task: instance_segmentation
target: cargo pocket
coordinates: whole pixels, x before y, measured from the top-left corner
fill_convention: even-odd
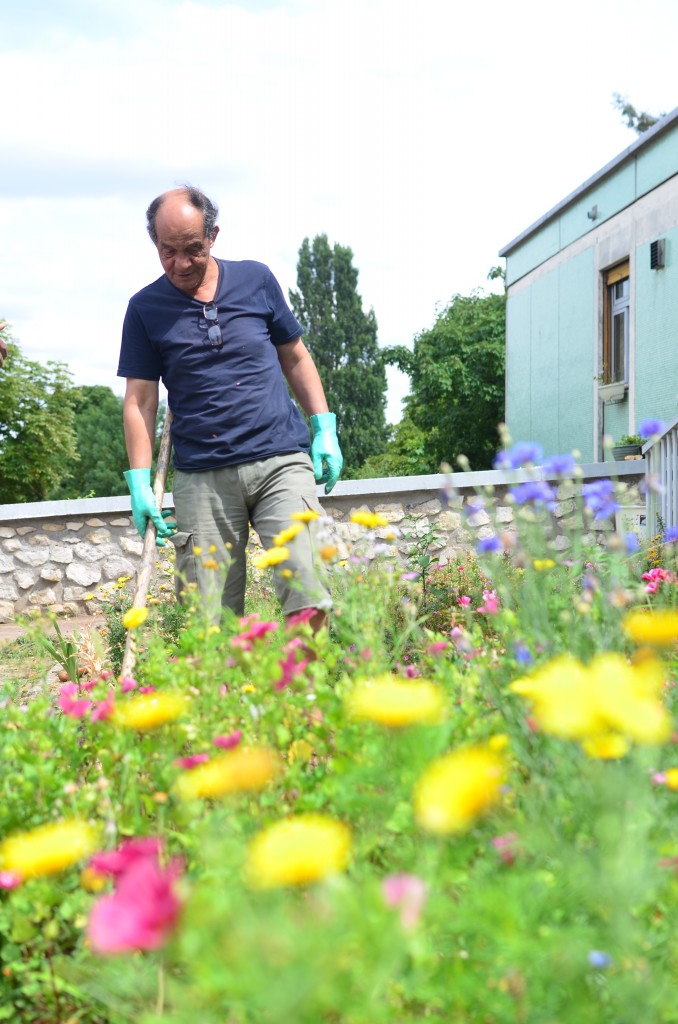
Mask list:
[[[194,552],[194,533],[178,532],[170,539],[176,550],[175,577],[175,586],[177,597],[181,597],[182,592],[190,585],[196,586],[198,581],[197,562]]]

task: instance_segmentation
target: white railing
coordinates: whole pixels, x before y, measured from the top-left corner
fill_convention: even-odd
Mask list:
[[[643,446],[642,452],[647,464],[648,537],[654,536],[659,532],[660,524],[664,529],[678,525],[678,415],[666,428],[660,436],[652,439]]]

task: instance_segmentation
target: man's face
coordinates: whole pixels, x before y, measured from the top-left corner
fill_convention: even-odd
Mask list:
[[[168,197],[158,211],[156,219],[157,247],[162,266],[169,279],[177,288],[191,295],[200,287],[209,266],[210,254],[216,235],[211,239],[205,237],[202,213],[183,198]]]

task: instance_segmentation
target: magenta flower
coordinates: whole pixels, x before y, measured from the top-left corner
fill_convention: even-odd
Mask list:
[[[121,689],[122,693],[126,693],[132,691],[137,688],[137,681],[130,677],[122,677],[120,681]]]
[[[279,679],[275,681],[275,691],[277,692],[283,689],[298,675],[303,672],[309,662],[306,658],[297,662],[297,652],[298,648],[293,647],[288,650],[284,659],[278,661],[278,665],[281,670],[281,675]]]
[[[115,708],[114,695],[114,691],[110,690],[108,695],[105,700],[94,706],[91,712],[91,721],[104,721],[110,719],[114,712]]]
[[[208,761],[210,757],[209,753],[200,753],[177,759],[172,762],[175,766],[190,770]]]
[[[434,656],[441,653],[447,649],[448,645],[446,641],[440,640],[442,641],[435,641],[428,644],[426,648],[426,652],[428,656]]]
[[[286,621],[286,628],[288,629],[296,625],[302,625],[308,623],[316,613],[317,609],[315,608],[307,608],[301,610],[298,612],[291,615]]]
[[[261,621],[257,613],[240,619],[238,624],[242,627],[249,626],[249,628],[231,639],[231,645],[235,648],[245,651],[251,651],[255,641],[263,637],[269,632],[278,628],[279,623]]]
[[[462,595],[457,598],[457,604],[463,607],[468,607],[471,603],[471,597],[467,595]]]
[[[125,873],[134,864],[141,860],[151,857],[157,858],[162,849],[162,842],[158,837],[145,837],[125,839],[115,851],[102,851],[93,855],[90,859],[89,865],[92,869],[101,874],[107,874],[117,877]]]
[[[477,611],[482,614],[496,614],[499,609],[499,602],[496,594],[496,590],[489,590],[485,589],[483,592],[483,604],[478,607]]]
[[[64,684],[61,688],[57,702],[60,708],[65,715],[78,719],[84,717],[92,705],[92,703],[89,699],[81,698],[77,698],[78,688],[75,683],[70,682]]]
[[[500,858],[505,864],[509,865],[513,864],[519,851],[518,842],[519,844],[519,837],[517,833],[513,832],[509,832],[495,837],[491,840],[492,845],[497,852]]]
[[[8,870],[6,871],[0,871],[0,889],[10,890],[15,888],[21,884],[22,878],[20,874],[14,871]]]
[[[383,880],[381,887],[384,900],[386,905],[400,911],[400,921],[404,928],[411,929],[418,923],[427,895],[427,887],[425,882],[417,876],[405,873],[388,876]]]
[[[231,749],[235,747],[240,743],[242,736],[242,730],[236,730],[228,735],[218,736],[213,738],[213,744],[223,749]]]
[[[164,869],[153,855],[135,861],[120,878],[113,893],[102,898],[93,906],[88,923],[88,935],[93,951],[100,954],[117,953],[133,950],[151,950],[159,948],[167,942],[176,926],[181,910],[181,901],[174,886],[182,870],[180,861],[175,859]]]
[[[147,685],[145,686],[139,687],[139,694],[149,694],[155,692],[155,686],[151,685]]]

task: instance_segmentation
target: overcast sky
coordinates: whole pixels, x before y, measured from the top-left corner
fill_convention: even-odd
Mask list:
[[[0,144],[0,319],[7,319],[27,358],[66,361],[77,384],[104,384],[122,394],[125,383],[116,377],[120,329],[129,296],[162,273],[145,228],[145,209],[153,196],[186,180],[204,189],[221,207],[215,256],[261,260],[271,267],[285,290],[296,287],[296,261],[302,240],[322,233],[353,250],[364,308],[375,308],[381,344],[410,344],[455,294],[497,287],[486,280],[501,248],[636,139],[613,107],[613,92],[625,94],[638,109],[667,113],[677,105],[675,74],[678,3],[669,0],[577,0],[558,6],[540,0],[242,0],[21,0],[0,10],[1,129]],[[394,370],[390,376],[388,418],[396,422],[407,381]]]

